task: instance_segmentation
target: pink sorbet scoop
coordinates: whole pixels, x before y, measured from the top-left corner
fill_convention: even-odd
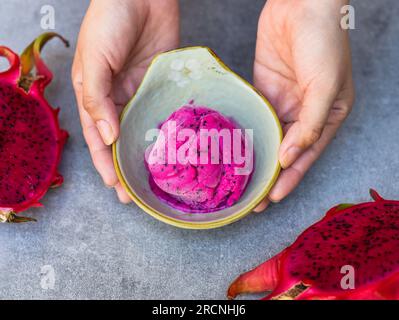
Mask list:
[[[239,200],[245,189],[252,173],[252,164],[249,172],[238,174],[236,169],[246,167],[249,161],[253,164],[252,148],[248,156],[243,131],[239,129],[233,121],[228,119],[215,110],[201,106],[195,106],[192,102],[174,112],[160,127],[160,134],[155,142],[148,149],[146,155],[146,165],[150,173],[149,182],[153,191],[162,201],[166,202],[171,206],[182,211],[194,213],[206,213],[222,209],[231,206]],[[241,157],[241,161],[235,157],[237,151]],[[216,138],[216,143],[211,141]],[[234,143],[234,139],[239,141]]]

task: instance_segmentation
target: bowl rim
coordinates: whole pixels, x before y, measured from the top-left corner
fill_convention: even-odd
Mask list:
[[[237,221],[250,214],[256,207],[267,195],[276,181],[281,170],[281,166],[278,160],[271,179],[269,183],[265,185],[262,193],[254,199],[244,208],[238,212],[222,219],[210,222],[192,222],[179,220],[168,216],[152,208],[143,202],[130,187],[125,178],[120,167],[118,158],[117,147],[119,139],[112,144],[112,152],[114,165],[119,181],[132,200],[144,211],[156,219],[170,225],[185,229],[212,229],[228,225]],[[148,71],[154,63],[161,55],[188,50],[197,49],[206,49],[217,61],[221,66],[223,68],[227,71],[250,87],[255,93],[259,95],[268,107],[277,125],[279,133],[279,141],[281,144],[283,137],[283,133],[281,125],[276,113],[270,102],[250,83],[228,67],[214,51],[208,47],[204,46],[189,46],[163,52],[155,55],[147,69]],[[127,112],[131,107],[133,101],[136,95],[136,92],[126,105],[120,116],[120,122],[122,122]],[[138,92],[148,73],[146,72],[142,81],[136,91]]]

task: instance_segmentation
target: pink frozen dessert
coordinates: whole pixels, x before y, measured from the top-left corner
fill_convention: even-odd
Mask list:
[[[191,102],[170,115],[166,121],[161,124],[159,134],[156,140],[148,149],[146,155],[146,165],[150,173],[149,182],[154,193],[161,199],[173,207],[182,211],[194,213],[206,213],[222,209],[233,205],[240,199],[247,185],[253,170],[253,156],[252,143],[248,144],[247,138],[232,120],[228,119],[215,110],[202,106],[196,106]]]

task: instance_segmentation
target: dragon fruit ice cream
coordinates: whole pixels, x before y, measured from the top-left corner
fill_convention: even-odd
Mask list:
[[[159,198],[175,208],[187,212],[202,213],[211,212],[231,206],[238,201],[244,192],[253,170],[253,155],[252,144],[234,122],[212,109],[202,106],[197,106],[191,102],[173,113],[160,126],[159,134],[156,140],[148,149],[146,155],[146,165],[150,173],[149,182],[153,191]]]

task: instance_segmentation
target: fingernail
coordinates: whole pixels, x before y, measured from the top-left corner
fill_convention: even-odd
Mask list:
[[[114,134],[112,128],[108,122],[104,120],[100,120],[96,122],[96,125],[105,144],[107,145],[111,145],[114,141]]]
[[[269,201],[274,204],[276,204],[280,203],[280,200],[273,200],[275,199],[271,197],[269,193],[268,197]]]
[[[281,160],[281,165],[283,168],[287,168],[299,157],[302,152],[302,149],[298,147],[294,146],[292,147],[291,147],[286,151]]]
[[[270,202],[271,201],[267,198],[263,200],[253,211],[256,213],[260,213],[264,211],[269,206]]]

